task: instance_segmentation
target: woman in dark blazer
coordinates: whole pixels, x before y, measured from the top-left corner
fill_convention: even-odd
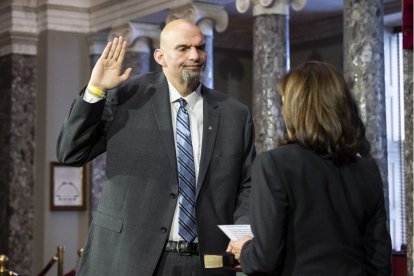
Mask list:
[[[375,161],[370,156],[368,143],[365,137],[365,128],[359,116],[356,104],[342,76],[332,66],[325,63],[311,61],[303,64],[289,72],[281,81],[281,91],[283,102],[283,111],[287,134],[280,146],[257,157],[252,168],[251,225],[254,238],[247,237],[230,243],[228,250],[233,253],[240,262],[242,270],[249,275],[313,275],[317,276],[364,275],[391,275],[391,244],[386,225],[387,218],[384,205],[383,186],[380,173]]]

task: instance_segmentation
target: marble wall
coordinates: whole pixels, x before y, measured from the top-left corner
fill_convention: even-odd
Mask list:
[[[34,129],[36,112],[35,107],[35,100],[37,76],[37,61],[35,56],[15,54],[10,54],[0,57],[0,161],[0,252],[9,256],[9,267],[21,275],[31,275],[31,267],[33,247],[34,215],[33,201],[34,179],[34,152],[35,148],[34,137]]]
[[[412,276],[414,273],[413,262],[414,258],[413,253],[413,248],[414,244],[413,237],[413,194],[413,154],[414,148],[413,128],[414,120],[413,116],[414,112],[413,89],[413,50],[403,50],[403,57],[404,79],[404,96],[405,130],[405,145],[404,150],[405,172],[404,180],[405,180],[406,206],[407,245],[408,275]]]
[[[2,76],[0,79],[0,154],[0,160],[10,160],[10,132],[11,108],[10,104],[12,75],[10,69],[12,60],[11,55],[0,58],[0,72]],[[9,215],[10,216],[8,207],[9,203],[10,177],[9,172],[11,164],[8,162],[1,162],[0,167],[0,225],[3,227],[0,227],[0,252],[8,254]]]

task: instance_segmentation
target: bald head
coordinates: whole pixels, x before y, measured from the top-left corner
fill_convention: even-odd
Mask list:
[[[177,19],[170,22],[165,26],[161,32],[160,37],[160,48],[164,48],[166,45],[170,44],[172,40],[176,39],[178,37],[184,37],[186,33],[187,34],[192,33],[190,34],[196,35],[203,36],[198,26],[191,22],[185,19]]]

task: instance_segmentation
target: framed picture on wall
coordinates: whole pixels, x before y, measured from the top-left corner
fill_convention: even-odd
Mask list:
[[[50,209],[54,211],[81,211],[86,209],[86,196],[87,174],[87,170],[86,166],[78,167],[74,167],[55,162],[50,162],[50,178],[51,182],[50,191]]]

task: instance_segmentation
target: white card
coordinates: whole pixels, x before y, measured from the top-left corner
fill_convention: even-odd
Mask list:
[[[241,225],[218,225],[218,226],[230,239],[231,240],[237,240],[245,236],[249,236],[253,237],[253,232],[252,234],[251,228],[249,224],[243,224]]]

